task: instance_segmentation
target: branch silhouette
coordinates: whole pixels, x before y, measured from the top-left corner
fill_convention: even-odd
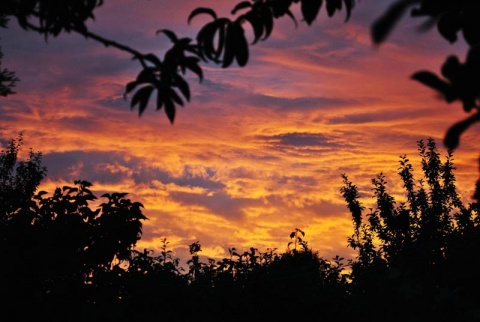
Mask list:
[[[197,15],[208,15],[213,19],[201,27],[194,39],[178,37],[173,31],[166,29],[157,30],[157,34],[164,34],[172,43],[171,48],[166,51],[163,56],[152,53],[145,54],[119,42],[105,38],[89,31],[85,22],[94,18],[94,11],[103,4],[103,0],[63,1],[29,0],[3,0],[0,6],[0,27],[6,27],[9,18],[15,18],[22,28],[43,34],[46,40],[51,36],[55,37],[62,33],[76,32],[87,38],[128,53],[139,62],[141,69],[136,78],[125,85],[124,98],[128,99],[131,94],[130,109],[138,109],[139,117],[143,115],[152,99],[157,110],[163,109],[172,125],[175,121],[177,109],[190,101],[191,96],[189,83],[185,78],[187,72],[195,74],[201,83],[203,79],[202,64],[214,63],[224,69],[236,65],[243,67],[247,65],[250,58],[250,47],[269,38],[274,28],[275,20],[287,16],[299,24],[291,9],[295,5],[300,5],[301,19],[310,26],[317,19],[321,9],[325,8],[328,18],[343,10],[347,13],[344,21],[349,21],[356,0],[258,0],[242,1],[233,6],[231,13],[232,18],[218,16],[212,8],[200,7],[193,10],[187,18],[188,25]],[[460,100],[466,113],[480,113],[480,23],[478,7],[474,1],[396,0],[387,9],[371,26],[372,42],[378,46],[387,41],[389,36],[403,16],[409,13],[411,17],[424,19],[418,30],[424,31],[435,27],[440,36],[451,43],[457,42],[460,34],[470,47],[464,64],[455,56],[448,57],[441,69],[441,77],[430,71],[421,70],[413,74],[411,78],[439,92],[449,104]],[[480,116],[470,116],[458,122],[447,131],[444,142],[448,148],[456,148],[459,144],[461,134],[473,124],[478,122]],[[7,96],[14,93],[12,89],[18,80],[14,73],[6,69],[0,70],[0,95]],[[254,40],[249,43],[245,35],[245,24],[251,25]]]

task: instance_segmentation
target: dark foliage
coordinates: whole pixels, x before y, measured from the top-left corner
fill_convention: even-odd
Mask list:
[[[200,7],[194,10],[187,19],[188,23],[198,14],[209,14],[213,20],[200,29],[195,40],[188,38],[178,38],[173,31],[163,29],[156,32],[165,34],[173,43],[172,48],[166,51],[162,58],[152,53],[144,53],[125,45],[93,33],[86,26],[86,21],[94,18],[94,11],[103,4],[102,0],[63,1],[27,0],[4,0],[0,5],[1,26],[6,27],[6,20],[13,17],[24,30],[32,30],[44,35],[45,39],[51,36],[55,37],[62,33],[74,32],[104,44],[129,53],[141,64],[141,70],[135,80],[126,84],[125,97],[132,93],[131,108],[138,108],[139,115],[143,114],[149,103],[152,94],[156,92],[155,106],[157,110],[164,108],[170,123],[174,122],[177,107],[190,100],[190,88],[184,77],[187,71],[194,73],[202,81],[203,71],[199,62],[219,64],[224,69],[236,63],[240,66],[245,66],[249,59],[249,47],[261,40],[266,40],[272,32],[275,20],[286,15],[297,24],[296,19],[290,9],[293,5],[300,4],[301,8],[302,18],[309,26],[315,20],[324,2],[320,0],[261,0],[243,1],[234,6],[231,15],[239,15],[235,18],[218,17],[213,9]],[[345,8],[347,21],[351,14],[354,0],[325,0],[325,8],[329,17]],[[246,38],[244,26],[245,22],[252,26],[254,33],[254,40],[250,45]],[[7,89],[14,87],[14,75],[7,72],[4,80],[0,79]],[[4,91],[5,95],[14,93]]]
[[[12,90],[17,85],[15,84],[20,80],[16,77],[15,73],[5,68],[2,68],[2,62],[3,54],[0,46],[0,96],[6,97],[7,96],[16,93]],[[8,20],[6,16],[0,12],[0,28],[7,28]]]
[[[34,151],[30,149],[27,161],[18,161],[17,156],[23,144],[23,135],[19,134],[17,138],[9,141],[6,149],[0,152],[0,213],[2,219],[14,213],[23,205],[27,204],[33,196],[41,181],[46,175],[46,168],[41,165],[42,154]]]
[[[77,180],[74,187],[57,188],[51,196],[42,191],[34,193],[45,173],[40,157],[26,162],[17,162],[16,157],[22,138],[11,141],[8,150],[3,152],[0,167],[5,178],[17,178],[2,181],[0,196],[3,200],[0,227],[0,250],[3,258],[0,274],[0,315],[7,321],[146,321],[159,320],[182,321],[253,321],[262,320],[289,321],[298,319],[392,321],[480,321],[479,294],[480,280],[474,270],[480,263],[477,254],[480,248],[479,203],[463,204],[456,190],[452,150],[448,152],[443,163],[433,139],[418,142],[423,178],[415,180],[411,163],[406,156],[401,156],[398,172],[405,189],[405,201],[398,203],[388,191],[385,176],[381,173],[371,180],[376,206],[365,214],[357,187],[343,174],[344,186],[340,189],[353,218],[353,233],[347,244],[358,253],[346,266],[339,256],[327,261],[308,246],[304,231],[298,228],[291,232],[287,250],[278,254],[274,248],[263,252],[253,247],[242,253],[231,247],[229,257],[216,261],[210,258],[207,263],[200,261],[201,244],[197,241],[189,245],[191,257],[185,271],[169,248],[169,242],[163,238],[159,256],[148,250],[138,251],[135,246],[142,233],[142,204],[125,199],[126,193],[103,194],[105,201],[92,210],[90,204],[97,199],[90,190],[91,183]],[[14,197],[8,194],[17,186],[16,182],[28,182],[27,187]],[[17,169],[30,162],[30,170],[12,173],[9,169]]]
[[[350,207],[355,228],[354,233],[349,240],[349,246],[358,251],[358,257],[350,263],[352,268],[351,279],[353,307],[358,316],[368,320],[379,321],[379,316],[388,321],[420,321],[424,320],[447,321],[480,321],[479,294],[480,280],[473,271],[480,263],[477,254],[480,248],[480,229],[479,204],[475,202],[464,206],[456,190],[452,150],[448,151],[445,162],[442,162],[434,140],[429,139],[427,143],[420,140],[418,144],[419,153],[422,158],[423,177],[418,181],[414,180],[413,167],[405,155],[400,158],[399,174],[406,192],[406,200],[397,204],[394,197],[387,192],[387,183],[382,173],[372,180],[374,196],[376,200],[376,207],[372,209],[363,218],[363,206],[360,215]],[[359,204],[357,188],[343,175],[345,186],[341,189],[344,196],[354,196],[353,201],[346,198],[347,203]]]
[[[176,106],[184,106],[184,100],[189,101],[190,93],[188,84],[183,77],[187,70],[197,75],[200,81],[204,78],[200,62],[217,64],[223,68],[231,67],[235,62],[240,68],[248,64],[250,47],[259,41],[268,39],[273,29],[275,20],[284,16],[289,16],[297,25],[297,21],[290,8],[295,4],[300,3],[301,7],[302,18],[309,26],[316,18],[324,1],[300,0],[253,0],[239,2],[230,12],[237,18],[218,17],[215,11],[210,8],[200,7],[192,11],[187,20],[189,24],[197,16],[202,14],[211,16],[212,21],[204,25],[198,32],[196,38],[196,43],[190,38],[178,38],[172,30],[159,30],[166,34],[173,43],[173,47],[165,53],[163,60],[152,54],[134,56],[139,59],[143,69],[138,75],[136,80],[127,84],[125,95],[129,94],[141,84],[147,84],[135,92],[132,98],[131,105],[132,109],[138,105],[139,116],[146,110],[152,91],[157,90],[156,110],[164,107],[170,122],[174,122]],[[329,18],[345,6],[347,21],[350,16],[354,0],[326,0],[326,8]],[[246,38],[244,24],[249,24],[253,30],[254,38],[250,44]]]
[[[461,63],[458,57],[453,55],[448,57],[441,68],[441,78],[432,72],[423,70],[413,74],[412,78],[440,93],[448,103],[461,101],[464,111],[471,114],[465,119],[455,123],[447,130],[444,140],[444,145],[449,149],[454,149],[458,147],[461,135],[470,127],[480,120],[479,108],[480,96],[480,30],[479,7],[475,1],[468,1],[446,0],[442,1],[430,0],[396,0],[389,8],[372,26],[372,40],[378,44],[384,42],[402,16],[410,9],[410,17],[426,19],[419,30],[423,31],[435,27],[442,38],[451,43],[458,41],[459,33],[469,46],[465,62]],[[478,188],[475,194],[476,199],[480,194]],[[476,186],[480,188],[480,180]]]

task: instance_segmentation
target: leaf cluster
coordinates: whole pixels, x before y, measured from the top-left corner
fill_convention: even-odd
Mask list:
[[[135,80],[127,84],[125,95],[135,92],[132,97],[131,108],[138,107],[139,116],[143,114],[148,105],[152,92],[157,91],[156,110],[164,108],[170,123],[174,122],[177,106],[184,106],[185,101],[190,101],[190,88],[184,77],[187,71],[193,72],[202,82],[203,72],[199,62],[216,64],[226,69],[235,63],[242,68],[248,63],[250,46],[267,39],[273,30],[275,20],[287,14],[297,25],[297,21],[290,9],[293,4],[300,3],[303,20],[310,25],[317,16],[324,1],[298,0],[254,0],[239,2],[231,11],[234,16],[241,12],[236,18],[218,17],[213,9],[205,7],[199,7],[193,10],[187,20],[189,24],[199,15],[209,15],[212,20],[201,27],[196,36],[195,41],[189,38],[178,38],[174,31],[163,29],[156,33],[164,33],[172,41],[173,45],[165,54],[163,60],[153,54],[135,56],[140,62],[143,68]],[[326,9],[329,17],[333,16],[336,11],[340,11],[345,6],[347,13],[347,20],[350,16],[353,5],[353,0],[326,0]],[[246,23],[252,27],[254,38],[250,44],[247,39],[244,24]]]
[[[5,68],[2,68],[2,63],[3,53],[0,46],[0,96],[6,97],[7,96],[15,93],[13,90],[19,80],[16,76],[15,73]],[[8,20],[6,16],[0,12],[0,28],[7,28]]]
[[[458,57],[453,55],[447,58],[441,69],[441,78],[432,72],[423,70],[413,74],[411,78],[437,91],[445,98],[446,102],[451,103],[458,100],[462,103],[464,111],[470,113],[474,109],[474,114],[451,126],[447,132],[444,141],[447,148],[452,149],[456,148],[464,131],[479,120],[478,112],[480,99],[480,54],[480,23],[478,9],[474,1],[462,1],[448,0],[444,1],[422,0],[396,0],[388,9],[372,26],[372,38],[375,43],[379,44],[385,41],[388,36],[403,15],[410,9],[410,16],[416,18],[425,18],[426,20],[419,29],[423,31],[435,27],[442,38],[451,43],[457,42],[460,33],[468,45],[469,49],[465,62],[461,63]]]
[[[23,143],[23,135],[21,132],[17,138],[9,141],[5,150],[0,151],[0,215],[4,216],[8,213],[16,211],[20,205],[27,203],[32,198],[40,183],[46,175],[47,171],[45,167],[41,165],[42,156],[42,152],[35,152],[30,149],[27,160],[23,161],[18,161],[18,154],[22,147]]]
[[[94,19],[93,11],[103,4],[103,0],[50,0],[46,1],[38,0],[3,0],[0,6],[0,12],[7,16],[14,16],[22,28],[28,30],[33,30],[42,34],[46,37],[51,36],[57,37],[61,32],[82,31],[86,31],[87,28],[85,24],[88,19]]]
[[[182,106],[190,100],[190,87],[184,76],[188,70],[193,73],[202,81],[203,71],[199,62],[219,64],[223,69],[232,66],[235,62],[240,66],[244,66],[248,63],[250,46],[269,37],[274,27],[274,20],[286,15],[298,24],[290,8],[295,4],[300,4],[303,21],[310,25],[316,19],[324,1],[320,0],[255,0],[239,2],[232,10],[233,19],[226,17],[218,17],[213,9],[200,7],[192,11],[187,20],[189,24],[192,19],[201,14],[209,15],[213,20],[206,24],[198,31],[195,41],[189,38],[178,38],[173,31],[162,29],[156,32],[165,34],[173,43],[172,47],[166,51],[162,58],[152,53],[144,54],[127,46],[92,33],[86,26],[86,21],[94,18],[94,11],[103,4],[103,0],[62,1],[30,0],[4,0],[0,6],[0,14],[2,27],[10,17],[15,18],[21,27],[27,30],[33,30],[45,36],[57,36],[63,32],[75,32],[104,44],[132,54],[134,59],[138,60],[142,69],[134,80],[127,84],[125,90],[125,98],[132,93],[130,105],[132,109],[137,108],[140,117],[146,109],[154,91],[157,95],[155,101],[156,110],[164,109],[170,123],[174,122],[177,107]],[[350,16],[355,0],[324,0],[328,17],[345,8],[347,21]],[[250,44],[245,34],[245,22],[251,26],[254,34],[254,39]],[[14,75],[5,71],[2,82],[10,84],[7,88],[13,87]],[[4,95],[14,93],[3,90]]]

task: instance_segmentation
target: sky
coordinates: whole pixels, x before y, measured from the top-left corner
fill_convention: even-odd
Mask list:
[[[151,104],[140,118],[124,97],[125,84],[135,79],[140,67],[129,54],[74,34],[65,34],[45,41],[41,35],[21,30],[13,20],[7,30],[0,30],[4,67],[15,70],[21,81],[16,88],[16,94],[0,100],[0,147],[22,132],[24,137],[24,157],[30,148],[43,153],[43,162],[49,173],[39,189],[50,191],[78,180],[89,180],[97,197],[106,192],[128,192],[130,200],[142,202],[147,219],[143,224],[143,236],[136,246],[140,250],[147,248],[159,254],[162,239],[167,238],[174,255],[184,262],[189,258],[188,245],[198,241],[202,246],[201,258],[221,259],[229,256],[228,249],[233,247],[242,252],[254,247],[263,252],[270,248],[280,253],[286,251],[290,233],[298,228],[305,232],[308,245],[327,260],[338,255],[348,259],[356,255],[346,244],[353,231],[351,217],[340,193],[343,173],[357,186],[367,209],[373,206],[371,179],[381,172],[385,174],[389,191],[400,201],[404,198],[398,174],[399,156],[406,155],[412,162],[416,179],[422,178],[416,141],[434,138],[442,155],[447,154],[441,142],[448,127],[467,116],[459,103],[447,104],[432,90],[409,78],[417,70],[429,70],[437,73],[448,55],[457,55],[462,62],[467,54],[464,40],[450,45],[433,30],[419,34],[416,29],[424,20],[405,17],[382,46],[373,46],[370,36],[370,26],[392,1],[358,0],[349,21],[345,23],[345,10],[329,19],[323,7],[311,27],[301,20],[297,26],[287,17],[276,20],[271,38],[251,46],[248,66],[224,69],[211,64],[202,64],[205,79],[200,83],[194,75],[188,75],[192,93],[191,102],[178,110],[174,124],[170,124],[163,110],[157,112]],[[125,44],[145,53],[152,52],[161,56],[170,45],[168,38],[155,32],[160,29],[170,29],[180,37],[193,37],[209,17],[197,16],[189,26],[187,16],[197,7],[213,7],[219,16],[228,16],[236,1],[115,0],[105,2],[88,25],[91,31]],[[458,188],[464,202],[470,202],[478,172],[477,160],[480,143],[475,139],[479,131],[478,125],[465,133],[454,155]],[[300,21],[299,9],[293,10]]]

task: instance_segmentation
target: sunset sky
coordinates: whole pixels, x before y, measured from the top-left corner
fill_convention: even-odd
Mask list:
[[[373,46],[370,36],[370,26],[392,0],[358,0],[349,21],[345,23],[345,10],[328,19],[324,7],[311,27],[301,20],[297,28],[288,17],[277,20],[270,38],[251,47],[249,64],[243,68],[234,66],[227,69],[203,64],[205,80],[200,84],[194,75],[188,75],[192,92],[191,102],[177,111],[175,123],[170,124],[163,110],[157,112],[152,104],[140,118],[123,97],[125,86],[141,69],[129,54],[74,34],[67,34],[45,41],[38,33],[22,31],[13,20],[7,30],[0,30],[4,67],[15,71],[21,80],[14,95],[0,99],[0,141],[2,148],[22,131],[24,136],[23,157],[30,147],[41,152],[49,174],[40,187],[48,192],[79,179],[90,181],[97,196],[107,192],[129,192],[129,198],[145,205],[144,235],[137,246],[158,251],[161,239],[167,237],[175,255],[186,261],[190,244],[199,240],[203,250],[201,255],[218,259],[227,257],[229,246],[241,251],[254,247],[265,252],[269,247],[285,252],[290,233],[296,228],[302,229],[310,246],[326,259],[339,255],[349,259],[355,254],[345,246],[352,231],[351,217],[340,194],[343,172],[359,187],[366,207],[373,201],[370,180],[381,172],[385,173],[391,192],[401,201],[401,185],[397,173],[399,156],[405,154],[412,160],[417,180],[421,177],[416,141],[433,137],[445,156],[442,140],[447,127],[467,116],[459,103],[447,104],[432,90],[410,79],[411,74],[422,69],[438,72],[446,57],[455,53],[463,62],[467,48],[462,40],[450,45],[434,30],[424,33],[415,32],[423,20],[405,17],[382,47]],[[225,17],[238,1],[108,0],[95,14],[97,18],[89,23],[91,31],[130,46],[144,53],[153,52],[161,56],[170,45],[168,38],[155,32],[159,29],[170,29],[180,37],[193,37],[209,17],[197,16],[189,26],[186,18],[195,7],[211,7]],[[478,172],[477,159],[480,146],[478,125],[466,132],[455,154],[459,190],[465,202],[470,202]]]

